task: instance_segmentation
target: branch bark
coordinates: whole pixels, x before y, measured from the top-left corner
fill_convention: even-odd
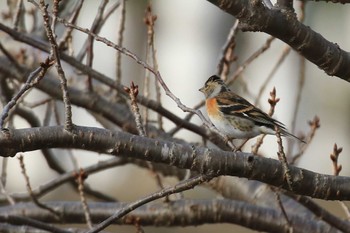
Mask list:
[[[240,28],[245,31],[261,31],[273,36],[283,41],[292,47],[296,51],[323,70],[330,76],[336,76],[350,83],[350,53],[343,50],[335,43],[329,41],[309,27],[298,21],[293,11],[284,11],[276,7],[268,8],[259,1],[233,0],[207,0],[216,6],[240,20]]]
[[[71,148],[89,150],[113,155],[124,156],[159,163],[163,163],[182,168],[189,169],[204,174],[226,175],[242,177],[259,181],[288,190],[288,185],[284,178],[283,169],[280,162],[276,160],[254,156],[253,154],[240,152],[230,152],[182,143],[171,142],[137,136],[128,133],[91,127],[74,126],[73,134],[69,134],[60,126],[53,126],[51,127],[45,127],[25,129],[7,129],[2,131],[0,135],[0,148],[2,148],[0,155],[4,157],[13,156],[18,152],[31,151],[46,148]],[[293,184],[293,193],[322,199],[333,200],[350,200],[350,177],[344,177],[319,174],[308,170],[289,165],[290,173]]]

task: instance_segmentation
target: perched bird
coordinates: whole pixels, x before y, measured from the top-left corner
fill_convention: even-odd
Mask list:
[[[245,99],[232,92],[218,76],[212,75],[205,83],[204,87],[203,87],[198,90],[204,93],[206,100],[206,109],[210,120],[219,131],[232,138],[242,139],[246,139],[254,137],[260,134],[275,134],[275,127],[278,127],[282,136],[289,136],[299,140],[299,141],[304,142],[303,140],[288,132],[283,123],[280,122],[272,118],[261,110],[253,105]]]

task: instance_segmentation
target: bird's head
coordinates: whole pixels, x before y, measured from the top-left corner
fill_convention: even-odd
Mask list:
[[[206,81],[204,86],[198,90],[205,94],[203,95],[205,95],[206,98],[211,98],[215,96],[219,93],[224,91],[228,91],[229,89],[225,84],[222,79],[215,75],[213,75]]]

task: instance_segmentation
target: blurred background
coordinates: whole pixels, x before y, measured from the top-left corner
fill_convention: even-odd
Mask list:
[[[201,0],[182,0],[172,1],[152,0],[153,14],[158,15],[155,27],[155,44],[159,70],[164,80],[173,93],[189,108],[196,105],[205,98],[198,90],[211,75],[215,73],[222,49],[235,19],[207,1]],[[305,84],[301,93],[301,101],[296,119],[295,134],[308,133],[309,129],[308,121],[312,120],[316,114],[320,118],[321,126],[307,150],[298,163],[299,167],[325,174],[333,174],[333,167],[329,157],[335,143],[344,149],[338,161],[344,166],[340,174],[344,176],[349,176],[349,146],[350,84],[335,77],[328,76],[313,64],[306,61]],[[122,201],[132,201],[157,190],[157,186],[150,172],[132,165],[114,168],[89,177],[87,183],[98,190],[104,191]],[[343,50],[350,51],[350,28],[348,23],[350,19],[350,6],[346,5],[311,1],[306,4],[304,23],[330,41],[337,43]],[[277,95],[281,100],[277,105],[274,117],[290,128],[292,123],[299,82],[300,57],[292,50],[268,84],[258,104],[267,113],[270,107],[267,101],[271,88],[276,87]],[[270,48],[251,63],[234,83],[231,89],[254,103],[261,87],[276,63],[286,45],[275,39]],[[127,0],[126,5],[126,22],[123,46],[145,60],[147,30],[143,20],[148,1],[142,0]],[[263,33],[237,32],[235,54],[238,60],[231,69],[232,72],[264,44],[269,36]],[[24,159],[33,188],[57,176],[48,167],[39,152],[25,153]],[[115,78],[115,51],[101,43],[94,42],[94,61],[93,68],[110,77]],[[144,81],[145,70],[129,58],[122,56],[122,83],[127,86],[132,81],[142,86]],[[7,164],[7,191],[12,192],[26,192],[25,183],[16,158],[10,158]],[[224,232],[252,232],[240,227],[236,228],[227,224],[165,229],[169,232],[211,232],[215,229]],[[90,27],[98,9],[99,1],[86,0],[77,24],[85,29]],[[120,9],[118,9],[106,23],[99,34],[114,42],[118,40]],[[72,151],[73,155],[80,168],[108,158],[107,156],[81,151]],[[79,125],[100,126],[95,119],[83,109],[74,107],[73,112],[73,122]],[[56,191],[45,196],[42,200],[59,200],[63,197],[68,200],[80,200],[68,185],[63,185]],[[267,136],[260,153],[267,157],[276,157],[277,147],[275,136]],[[185,117],[186,113],[182,112],[171,99],[162,92],[162,105],[180,117]],[[195,188],[184,195],[192,198],[203,198],[216,196],[204,188]],[[175,136],[191,142],[203,142],[199,136],[182,129]],[[73,167],[67,150],[55,150],[60,159],[68,169]],[[73,33],[75,53],[79,51],[86,36],[78,31]],[[42,93],[33,92],[29,95],[34,100],[42,99]],[[28,127],[26,123],[18,118],[15,125],[19,128]],[[128,227],[115,227],[126,232],[135,232],[134,226]],[[146,232],[164,232],[164,229],[145,227]],[[0,32],[0,40],[5,45],[12,42]],[[6,1],[0,1],[0,9],[2,13],[7,11]],[[165,120],[164,130],[170,130],[175,126],[171,123]],[[194,116],[191,121],[198,125],[202,124],[198,117]],[[165,184],[172,185],[178,181],[166,178]],[[256,141],[252,139],[243,150],[250,151],[250,145]],[[321,202],[325,205],[331,204],[338,209],[336,202]],[[295,9],[299,12],[300,1],[295,1]],[[25,8],[32,8],[31,4],[25,2]],[[74,75],[73,71],[66,70],[70,75]],[[111,0],[109,4],[116,2]]]

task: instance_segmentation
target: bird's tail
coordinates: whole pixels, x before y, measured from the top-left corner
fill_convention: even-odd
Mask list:
[[[302,139],[290,133],[286,130],[282,129],[280,129],[281,131],[281,135],[284,136],[291,137],[296,139],[303,143],[305,143],[307,142]]]

